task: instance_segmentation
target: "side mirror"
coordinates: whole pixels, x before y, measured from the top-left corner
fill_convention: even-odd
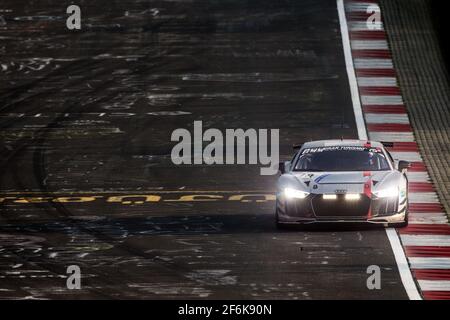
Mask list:
[[[407,161],[400,160],[398,163],[398,171],[403,172],[405,170],[406,170],[411,167],[411,164]]]
[[[284,162],[280,162],[279,165],[279,172],[280,170],[281,174],[283,174],[289,171],[290,169],[290,161],[286,161]]]

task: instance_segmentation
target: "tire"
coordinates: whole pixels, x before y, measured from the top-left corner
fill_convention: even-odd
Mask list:
[[[406,209],[405,218],[404,222],[399,223],[389,224],[389,227],[400,228],[404,228],[408,226],[409,222],[409,190],[407,190],[407,200]]]
[[[275,218],[275,224],[277,229],[281,230],[286,228],[286,226],[282,223],[279,221],[278,209],[276,209]]]
[[[407,219],[406,221],[399,223],[390,224],[389,227],[398,228],[402,228],[407,227],[409,223]]]
[[[405,219],[404,222],[389,224],[389,227],[399,228],[403,228],[408,226],[409,222],[409,217],[408,210],[407,210],[405,215]]]
[[[279,215],[278,202],[276,207],[275,214],[275,225],[278,230],[284,230],[288,229],[289,225],[290,224],[287,224],[280,222],[279,217]]]
[[[409,222],[409,189],[407,192],[407,200],[406,207],[405,218],[404,222],[397,224],[396,228],[403,228],[408,226]]]

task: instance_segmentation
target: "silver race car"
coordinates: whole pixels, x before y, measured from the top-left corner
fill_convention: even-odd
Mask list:
[[[388,226],[402,227],[408,225],[408,182],[406,173],[409,163],[405,161],[395,162],[385,147],[393,144],[356,140],[326,140],[306,143],[297,147],[298,151],[291,161],[280,163],[281,174],[277,184],[276,215],[276,223],[278,227],[294,224],[300,224],[350,222],[382,224]]]

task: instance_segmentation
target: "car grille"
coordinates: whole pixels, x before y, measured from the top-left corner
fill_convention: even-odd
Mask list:
[[[361,194],[361,199],[353,201],[345,200],[345,195],[337,195],[337,199],[331,200],[324,200],[321,195],[314,195],[312,199],[312,204],[314,212],[317,217],[354,217],[356,218],[367,217],[371,201],[365,194]]]
[[[311,203],[309,197],[305,199],[298,199],[291,201],[286,201],[287,211],[294,216],[314,218],[314,215],[311,207]]]

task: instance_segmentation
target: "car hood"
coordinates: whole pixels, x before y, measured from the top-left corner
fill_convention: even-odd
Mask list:
[[[310,181],[318,184],[322,184],[357,183],[364,183],[370,179],[374,181],[380,181],[384,179],[391,171],[381,171],[375,172],[371,171],[363,172],[357,171],[359,172],[297,172],[299,173],[293,172],[295,177],[303,182]]]
[[[325,193],[348,192],[354,192],[358,193],[363,192],[365,184],[370,184],[371,188],[377,185],[394,172],[390,171],[381,171],[375,172],[369,171],[365,172],[360,171],[356,172],[291,172],[295,178],[303,187],[302,189],[307,190],[312,193]]]

